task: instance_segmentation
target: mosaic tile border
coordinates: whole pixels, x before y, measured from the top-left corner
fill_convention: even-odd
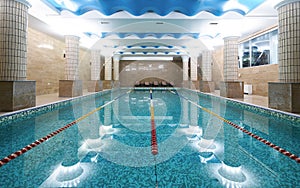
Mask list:
[[[271,116],[275,118],[283,119],[291,122],[296,125],[299,125],[300,127],[300,115],[295,114],[282,111],[265,107],[260,106],[233,99],[212,95],[214,94],[205,93],[198,91],[187,89],[187,90],[198,93],[201,97],[219,101],[225,104],[230,105],[237,107],[238,107],[244,110],[248,110],[261,114]]]
[[[114,90],[106,90],[100,92],[78,97],[65,100],[44,105],[14,112],[6,114],[0,116],[0,126],[6,125],[10,123],[16,122],[22,120],[28,119],[36,115],[42,114],[51,111],[56,110],[60,108],[68,106],[75,103],[90,99],[91,98],[100,96],[111,92]],[[245,110],[250,110],[262,114],[270,116],[281,119],[284,119],[292,122],[300,126],[300,115],[290,113],[259,106],[240,101],[239,101],[218,96],[193,90],[180,88],[161,88],[151,88],[154,90],[158,90],[165,91],[170,89],[174,90],[184,90],[194,92],[201,96],[201,97],[213,100],[216,100],[224,104],[227,104],[238,107]],[[124,89],[145,90],[149,90],[149,87],[142,87],[138,88],[121,88]]]
[[[0,126],[3,126],[8,124],[11,123],[17,122],[21,120],[25,120],[37,115],[56,110],[63,107],[70,106],[71,104],[75,104],[89,99],[107,94],[111,92],[111,90],[107,90],[96,93],[94,93],[69,99],[48,104],[30,108],[9,113],[0,116]]]
[[[180,89],[182,88],[172,87],[135,87],[131,89],[138,90],[151,90],[149,89],[156,90],[164,91],[171,90],[175,90]]]
[[[227,104],[229,104],[235,106],[236,106],[245,110],[249,110],[254,111],[258,113],[265,114],[269,116],[275,117],[281,119],[287,120],[299,125],[300,127],[300,116],[298,116],[298,115],[286,112],[273,109],[259,106],[241,102],[233,100],[227,100]]]

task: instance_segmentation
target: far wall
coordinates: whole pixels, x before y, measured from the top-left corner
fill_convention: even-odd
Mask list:
[[[120,61],[120,76],[119,74],[120,85],[124,87],[133,86],[134,86],[135,82],[138,81],[144,80],[147,78],[152,78],[150,79],[158,78],[158,80],[164,80],[168,82],[172,82],[177,86],[181,86],[183,80],[182,63],[176,63],[169,61],[148,61],[142,60],[144,61],[135,60],[137,61]]]

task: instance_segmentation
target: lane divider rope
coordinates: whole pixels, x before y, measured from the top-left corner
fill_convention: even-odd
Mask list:
[[[150,90],[150,106],[151,122],[151,141],[152,153],[153,155],[157,155],[158,153],[157,138],[156,133],[156,129],[154,117],[154,108],[152,94],[152,90]]]
[[[39,139],[34,142],[15,152],[0,160],[0,167],[1,167],[9,162],[14,159],[20,156],[30,150],[44,142],[48,140],[56,135],[72,126],[86,118],[92,114],[102,109],[106,106],[114,102],[121,97],[131,92],[131,90],[129,90],[129,91],[117,97],[105,104],[95,109],[79,118],[75,120],[61,128],[56,130],[44,137]]]
[[[158,149],[157,140],[156,129],[154,115],[154,106],[153,102],[152,89],[150,89],[150,106],[151,122],[151,151],[154,156],[155,169],[154,170],[156,181],[156,187],[158,187],[157,168],[156,159],[156,157],[157,153],[158,155]]]
[[[300,157],[280,147],[269,141],[264,139],[253,133],[243,128],[228,120],[209,110],[192,101],[185,97],[171,90],[168,90],[172,93],[186,100],[192,104],[212,115],[213,115],[224,122],[241,131],[254,138],[259,141],[276,150],[286,156],[293,160],[294,160],[298,163],[300,163]]]

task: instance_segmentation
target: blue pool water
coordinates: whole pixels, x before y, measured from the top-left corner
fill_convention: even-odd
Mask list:
[[[277,145],[298,156],[300,155],[300,117],[276,112],[272,112],[240,103],[186,90],[178,90],[179,96],[166,90],[153,90],[154,115],[158,147],[158,153],[155,157],[151,152],[150,90],[131,91],[127,94],[123,94],[128,90],[117,90],[99,95],[92,95],[81,100],[75,100],[45,111],[39,109],[37,113],[24,118],[20,114],[18,119],[6,116],[0,117],[0,155],[1,159],[21,149],[31,143],[74,121],[79,120],[76,124],[56,135],[13,160],[0,167],[0,187],[152,187],[253,187],[299,187],[300,171],[300,164],[272,148],[224,122],[219,116]],[[198,104],[208,110],[214,112],[217,116],[203,110],[187,100]],[[88,113],[103,105],[104,107],[93,113]],[[122,96],[114,101],[117,96]]]

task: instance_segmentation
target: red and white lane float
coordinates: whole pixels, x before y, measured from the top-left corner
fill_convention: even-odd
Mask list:
[[[12,160],[16,158],[30,150],[44,142],[48,140],[59,133],[72,126],[75,124],[76,124],[76,120],[59,129],[36,141],[26,146],[18,151],[15,152],[4,158],[0,160],[0,167],[6,164]]]
[[[151,124],[152,128],[151,133],[151,150],[153,155],[157,155],[158,153],[157,139],[156,134],[155,125],[154,120],[151,120]]]
[[[0,167],[1,167],[9,162],[14,159],[18,157],[37,146],[53,137],[63,131],[67,129],[81,121],[89,116],[94,113],[102,109],[106,106],[114,102],[118,99],[124,96],[132,91],[133,90],[130,90],[120,95],[107,103],[95,109],[81,117],[75,120],[61,128],[57,130],[38,140],[37,140],[34,142],[15,152],[0,160]]]
[[[216,117],[226,123],[239,130],[252,137],[261,142],[274,149],[298,163],[300,163],[300,157],[280,147],[269,141],[264,139],[253,133],[241,127],[226,119],[213,112],[208,109],[203,107],[196,103],[181,95],[170,90],[168,90],[172,93],[186,100],[192,104],[212,115]]]
[[[157,169],[156,160],[156,156],[158,153],[158,147],[157,142],[156,129],[154,117],[154,109],[152,93],[152,89],[150,89],[150,106],[151,122],[151,152],[154,156],[155,168],[154,173],[155,171],[155,176],[156,186],[154,187],[158,188],[158,182]]]
[[[150,106],[151,122],[151,150],[153,155],[157,155],[158,153],[158,147],[157,142],[156,129],[154,117],[154,108],[152,94],[152,90],[150,90]]]

